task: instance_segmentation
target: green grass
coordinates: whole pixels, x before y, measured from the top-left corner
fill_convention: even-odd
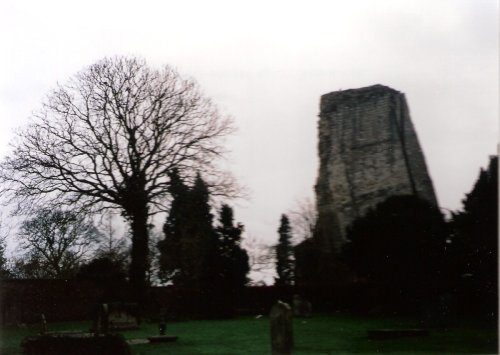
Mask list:
[[[416,327],[418,323],[413,319],[362,317],[347,315],[318,315],[309,319],[294,319],[295,344],[294,355],[305,355],[367,353],[372,354],[389,352],[393,354],[430,354],[445,353],[456,354],[460,353],[483,354],[497,353],[497,335],[495,326],[463,321],[462,324],[446,329],[430,329],[430,336],[422,337],[372,341],[366,337],[368,329]],[[179,340],[173,343],[132,345],[133,354],[138,355],[172,354],[177,355],[215,354],[220,355],[257,355],[270,353],[269,338],[269,319],[265,317],[259,319],[251,318],[242,318],[231,320],[171,322],[167,326],[167,334],[179,336]],[[37,333],[39,327],[31,326],[26,328],[8,327],[2,330],[1,337],[0,354],[20,354],[19,345],[24,336]],[[158,327],[157,323],[145,323],[139,330],[123,332],[124,336],[128,339],[145,338],[151,335],[157,335]],[[49,330],[87,330],[92,322],[68,322],[49,324]]]

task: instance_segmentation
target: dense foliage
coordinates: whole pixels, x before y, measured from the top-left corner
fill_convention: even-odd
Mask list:
[[[454,278],[458,287],[457,292],[464,293],[462,302],[474,312],[480,312],[485,315],[497,316],[498,284],[498,169],[498,156],[491,157],[488,169],[481,169],[478,177],[470,193],[468,193],[463,201],[463,210],[454,214],[451,222],[452,238],[452,266],[455,271]]]
[[[234,225],[232,209],[227,205],[223,205],[221,209],[217,227],[213,227],[213,218],[209,201],[209,191],[203,179],[198,175],[192,187],[184,183],[178,173],[174,171],[170,178],[172,182],[170,192],[173,198],[168,216],[163,228],[165,238],[157,244],[160,251],[160,276],[165,281],[170,281],[179,286],[190,287],[199,289],[222,288],[234,289],[243,286],[247,281],[246,276],[249,270],[248,257],[240,245],[243,228],[242,224]]]
[[[163,228],[165,239],[159,242],[158,247],[160,251],[160,268],[162,279],[166,281],[171,281],[175,284],[180,286],[198,288],[202,289],[211,283],[213,275],[213,267],[210,262],[210,258],[215,254],[217,238],[212,225],[213,217],[210,211],[208,187],[199,174],[192,187],[187,186],[175,170],[170,176],[172,183],[169,190],[173,198],[169,214]]]
[[[353,270],[361,277],[383,287],[387,302],[392,302],[395,307],[401,306],[414,308],[426,305],[430,302],[434,302],[443,289],[445,277],[445,250],[447,238],[447,229],[442,215],[437,207],[414,196],[396,196],[388,199],[378,205],[364,216],[356,220],[348,230],[347,236],[349,241],[345,246],[343,252],[344,259]]]
[[[249,258],[246,251],[241,246],[241,239],[244,226],[240,223],[234,226],[233,210],[229,205],[223,204],[219,212],[218,226],[215,229],[217,236],[217,252],[215,256],[215,260],[218,265],[216,274],[220,276],[220,284],[222,288],[228,289],[232,292],[244,286],[248,281],[247,275],[250,270],[249,262]]]
[[[103,294],[101,302],[126,301],[126,294],[127,278],[126,265],[123,260],[106,256],[102,256],[91,260],[80,267],[76,275],[76,279],[93,283],[97,289],[103,290]]]

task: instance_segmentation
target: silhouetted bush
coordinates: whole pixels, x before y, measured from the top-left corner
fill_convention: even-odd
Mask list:
[[[111,335],[95,336],[91,334],[73,335],[53,334],[28,337],[23,340],[22,345],[24,355],[58,355],[62,354],[69,355],[127,355],[131,354],[129,347],[122,335]]]

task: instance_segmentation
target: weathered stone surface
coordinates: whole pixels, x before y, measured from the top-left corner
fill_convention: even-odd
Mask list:
[[[292,310],[290,306],[286,303],[279,301],[272,307],[270,314],[271,349],[272,355],[289,355],[292,353],[293,343],[293,327]]]
[[[375,85],[369,87],[333,92],[322,96],[320,105],[319,136],[319,149],[320,167],[316,187],[318,222],[315,239],[323,250],[337,252],[345,241],[345,228],[358,217],[364,215],[368,209],[394,195],[414,194],[437,205],[435,194],[418,139],[412,123],[404,94],[383,85]]]

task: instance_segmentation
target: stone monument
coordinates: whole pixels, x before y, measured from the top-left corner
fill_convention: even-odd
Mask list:
[[[292,310],[290,306],[286,303],[279,301],[272,307],[270,314],[271,351],[272,355],[290,355],[293,347],[293,337]]]

